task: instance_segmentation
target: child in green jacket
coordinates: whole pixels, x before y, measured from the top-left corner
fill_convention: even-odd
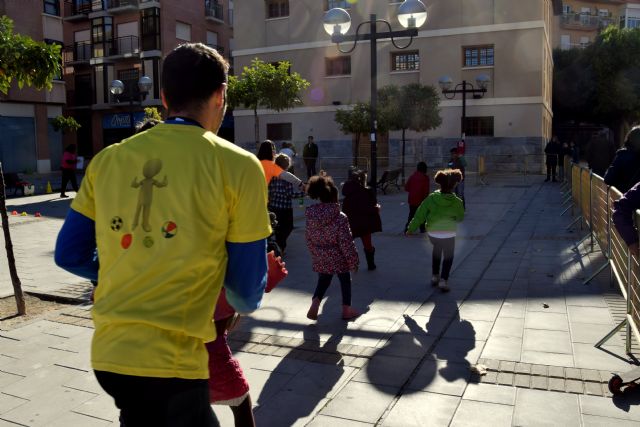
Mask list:
[[[462,175],[459,169],[447,169],[436,172],[435,181],[441,189],[432,193],[422,202],[410,223],[407,232],[413,234],[421,225],[426,223],[428,237],[433,245],[431,286],[438,286],[443,293],[449,291],[448,280],[451,268],[453,263],[457,225],[464,217],[464,211],[463,202],[453,193],[457,184],[462,181]],[[442,275],[440,275],[440,265],[443,257],[442,267]]]

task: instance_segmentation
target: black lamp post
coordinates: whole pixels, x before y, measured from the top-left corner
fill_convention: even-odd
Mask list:
[[[413,37],[418,36],[418,28],[424,24],[427,18],[426,6],[420,0],[406,0],[398,7],[398,19],[400,23],[407,30],[392,31],[389,21],[377,18],[376,14],[370,14],[370,20],[359,24],[354,35],[345,35],[351,25],[351,19],[349,13],[343,8],[333,8],[326,13],[323,20],[324,29],[331,37],[332,42],[336,43],[339,51],[343,53],[351,53],[355,48],[359,40],[370,40],[371,62],[371,102],[370,122],[371,126],[370,140],[371,144],[371,160],[370,181],[374,187],[377,182],[377,40],[389,39],[397,49],[406,49],[412,42]],[[394,39],[399,37],[410,37],[409,42],[403,46],[397,45]],[[370,34],[359,34],[361,27],[368,23],[370,27]],[[353,46],[347,50],[340,49],[341,42],[353,42]],[[386,31],[378,32],[377,27],[378,23],[388,26]]]
[[[464,80],[451,89],[453,83],[451,77],[447,76],[444,76],[439,79],[439,85],[444,96],[448,99],[454,99],[457,94],[462,94],[462,105],[461,128],[461,138],[464,144],[465,138],[466,105],[467,94],[472,94],[475,99],[480,99],[486,94],[488,85],[491,81],[490,77],[485,74],[480,74],[476,79],[477,88],[471,83]]]
[[[149,92],[153,85],[152,78],[143,75],[137,82],[137,92],[134,86],[135,83],[132,79],[127,81],[129,96],[129,105],[130,125],[131,133],[135,134],[134,112],[133,110],[134,102],[141,103]],[[110,91],[114,96],[119,97],[124,93],[125,85],[122,81],[116,79],[111,82]]]

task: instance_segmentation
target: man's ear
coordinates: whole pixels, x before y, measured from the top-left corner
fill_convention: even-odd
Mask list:
[[[166,101],[165,94],[163,89],[161,89],[160,92],[162,104],[165,109],[168,110],[168,106]]]
[[[226,105],[227,97],[227,84],[223,83],[216,93],[216,105],[218,108],[222,108]]]

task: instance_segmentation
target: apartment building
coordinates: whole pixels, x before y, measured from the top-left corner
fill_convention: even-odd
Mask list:
[[[538,153],[551,132],[552,38],[554,15],[559,12],[560,4],[549,0],[449,0],[445,1],[425,0],[429,18],[409,47],[401,50],[386,41],[378,42],[378,87],[419,83],[438,87],[439,77],[449,75],[455,84],[464,80],[475,83],[477,75],[486,74],[492,79],[487,92],[481,100],[468,96],[465,128],[469,147],[496,153]],[[278,113],[264,110],[260,111],[260,138],[301,142],[310,134],[314,135],[325,155],[351,156],[352,136],[342,134],[334,121],[335,111],[370,98],[370,55],[368,42],[362,42],[349,54],[341,54],[323,29],[322,20],[326,11],[338,6],[349,11],[352,21],[350,33],[373,13],[389,22],[394,30],[402,29],[396,16],[401,1],[378,0],[365,2],[338,0],[267,0],[256,2],[237,2],[234,61],[238,70],[257,57],[267,62],[290,61],[293,69],[312,84],[303,95],[303,106]],[[461,134],[461,97],[451,100],[442,98],[441,107],[442,126],[428,132],[407,134],[414,140],[432,143],[439,141],[448,148]],[[235,110],[235,143],[244,144],[254,141],[252,111]],[[379,153],[393,154],[399,135],[390,133],[390,148],[379,142]],[[385,26],[378,25],[379,31],[387,30]]]
[[[201,42],[214,47],[228,59],[233,29],[233,1],[227,0],[64,0],[64,37],[65,45],[63,55],[65,80],[67,84],[67,113],[75,117],[82,127],[76,134],[79,153],[90,157],[106,146],[118,142],[132,134],[132,124],[141,120],[144,115],[143,108],[149,106],[161,108],[160,93],[162,58],[179,44],[186,42]],[[124,83],[123,92],[116,96],[110,90],[112,83],[116,79]],[[148,91],[142,91],[138,83],[145,76],[152,80]]]
[[[53,130],[50,120],[62,114],[65,101],[65,85],[60,75],[54,82],[51,90],[37,91],[31,88],[18,89],[14,83],[7,95],[0,95],[0,159],[5,172],[48,172],[59,167],[62,151],[62,136]],[[0,15],[6,15],[14,21],[14,32],[28,36],[38,41],[63,44],[63,27],[59,2],[55,0],[0,0]]]
[[[635,28],[640,25],[640,5],[638,1],[618,0],[563,0],[562,5],[562,14],[559,21],[559,29],[555,33],[554,46],[563,49],[580,48],[592,43],[601,31],[610,25]]]

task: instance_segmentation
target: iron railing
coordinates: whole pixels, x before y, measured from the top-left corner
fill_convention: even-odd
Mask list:
[[[74,63],[87,62],[91,59],[91,43],[87,41],[77,42],[71,45],[65,46],[63,50],[63,63],[66,64]]]
[[[205,0],[205,16],[217,19],[217,20],[224,21],[224,13],[222,4],[218,4],[215,0]]]
[[[82,15],[88,15],[92,10],[92,0],[65,0],[64,5],[64,16],[67,17]]]

